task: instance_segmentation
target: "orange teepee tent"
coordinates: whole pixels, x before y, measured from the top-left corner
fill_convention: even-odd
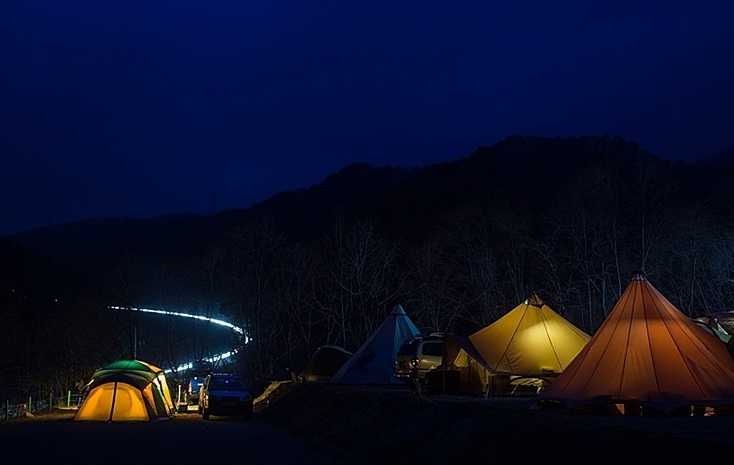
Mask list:
[[[575,402],[603,399],[622,402],[633,401],[676,402],[698,404],[730,403],[734,401],[734,362],[721,342],[687,318],[643,277],[638,275],[632,281],[602,325],[589,343],[543,395],[544,398]]]

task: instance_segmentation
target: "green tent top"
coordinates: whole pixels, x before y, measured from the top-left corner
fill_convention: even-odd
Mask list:
[[[123,382],[136,387],[142,390],[149,384],[154,381],[155,376],[149,373],[144,373],[132,371],[123,372],[121,371],[103,371],[99,370],[95,373],[95,377],[89,382],[88,387],[91,389],[99,385],[112,382]]]
[[[151,380],[157,377],[162,371],[160,368],[142,361],[130,359],[125,359],[121,360],[118,360],[100,368],[95,371],[92,377],[93,379],[110,374],[123,373],[136,373],[137,375]]]
[[[149,365],[137,360],[118,360],[99,369],[98,371],[106,371],[111,370],[118,371],[133,371],[156,372]]]

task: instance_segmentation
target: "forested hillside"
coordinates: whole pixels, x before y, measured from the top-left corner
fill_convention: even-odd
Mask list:
[[[36,379],[44,383],[67,383],[37,369],[42,359],[54,361],[57,371],[78,378],[100,362],[129,350],[129,320],[103,312],[105,304],[162,306],[226,314],[246,327],[253,340],[241,354],[243,366],[256,377],[268,377],[287,368],[298,370],[316,347],[329,342],[354,350],[395,304],[400,302],[422,329],[467,333],[495,319],[535,290],[557,311],[591,334],[601,323],[634,273],[641,271],[681,310],[692,316],[734,308],[734,166],[731,155],[695,163],[671,162],[651,155],[635,144],[608,136],[559,139],[512,137],[453,162],[417,168],[349,166],[310,188],[277,195],[250,208],[205,216],[175,216],[141,220],[103,220],[44,228],[3,239],[0,284],[7,336],[3,338],[1,369],[19,385]]]

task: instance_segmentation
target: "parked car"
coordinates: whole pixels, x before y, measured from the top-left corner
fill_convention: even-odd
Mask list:
[[[207,376],[201,389],[199,401],[199,410],[204,420],[209,419],[210,415],[226,415],[250,417],[253,409],[253,398],[251,392],[245,386],[237,375],[222,373],[215,373]]]
[[[428,336],[422,336],[416,337],[408,341],[400,348],[395,362],[394,373],[395,377],[409,381],[415,379],[424,380],[427,373],[443,364],[443,357],[445,349],[445,335],[439,333],[435,333]]]

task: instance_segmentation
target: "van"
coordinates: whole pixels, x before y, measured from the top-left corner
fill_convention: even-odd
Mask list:
[[[439,333],[435,333],[428,336],[419,336],[412,339],[403,344],[399,350],[396,359],[394,367],[394,377],[408,381],[415,379],[424,380],[427,373],[442,365],[445,351],[445,335]]]

